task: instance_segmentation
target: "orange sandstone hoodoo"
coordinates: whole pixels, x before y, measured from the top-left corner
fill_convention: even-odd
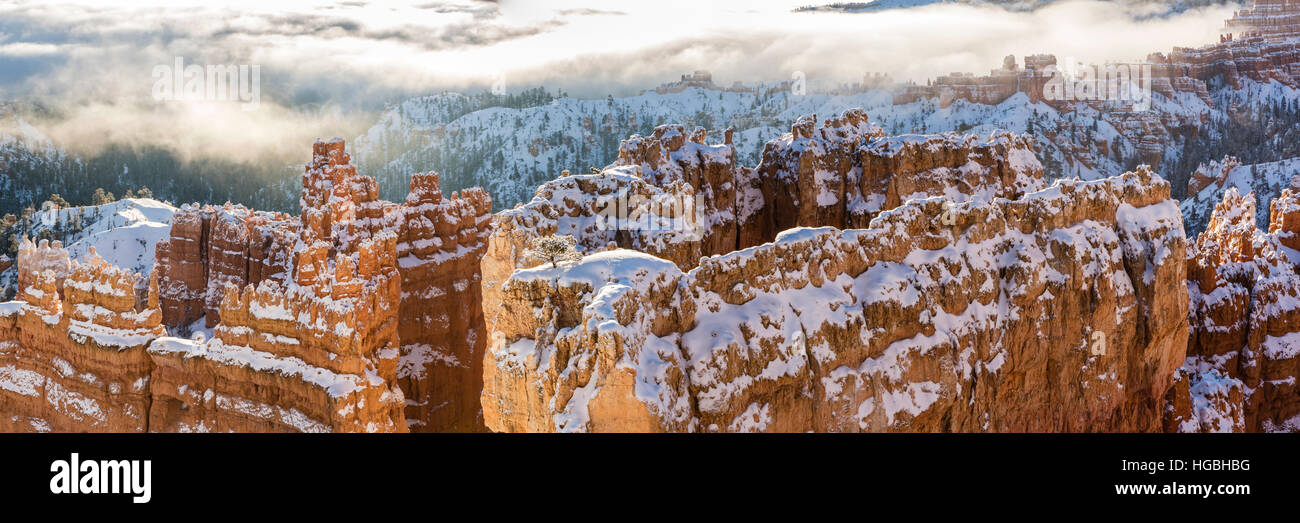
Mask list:
[[[356,174],[340,139],[316,143],[304,174],[299,217],[251,210],[238,206],[185,206],[175,215],[170,236],[156,247],[156,271],[149,280],[94,260],[85,265],[71,260],[60,245],[24,243],[18,261],[20,300],[0,305],[0,428],[8,430],[105,431],[330,431],[483,430],[479,404],[483,335],[478,262],[485,247],[490,201],[485,192],[473,188],[444,199],[435,173],[413,175],[410,195],[403,204],[379,200],[375,180]],[[195,331],[190,339],[167,337],[163,325],[179,332]]]

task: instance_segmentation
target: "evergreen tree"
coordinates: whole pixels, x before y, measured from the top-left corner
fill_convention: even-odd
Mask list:
[[[91,204],[97,206],[113,202],[114,199],[111,193],[107,192],[102,188],[96,188],[91,199]]]

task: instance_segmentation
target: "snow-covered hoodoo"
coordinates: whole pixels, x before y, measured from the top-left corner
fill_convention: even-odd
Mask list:
[[[238,206],[182,208],[169,239],[158,247],[159,276],[165,325],[186,325],[202,316],[221,341],[233,337],[240,346],[275,347],[294,355],[305,349],[278,343],[282,334],[292,340],[310,339],[319,343],[327,367],[349,359],[337,353],[353,345],[383,361],[377,367],[389,370],[382,379],[405,392],[403,425],[415,430],[446,431],[482,430],[478,401],[481,356],[485,343],[479,294],[479,260],[485,247],[490,199],[480,188],[443,198],[436,173],[413,174],[405,203],[380,201],[375,179],[357,173],[339,139],[314,144],[314,155],[303,174],[299,217],[249,210]],[[393,316],[372,316],[347,308],[363,325],[346,324],[333,301],[311,306],[311,295],[333,297],[341,287],[352,287],[390,272],[394,277],[373,284],[391,290],[363,296],[357,306]],[[331,371],[355,373],[362,369],[353,362]],[[278,323],[265,337],[248,334]],[[284,304],[283,308],[266,308],[263,298]],[[311,292],[294,287],[324,286],[322,290]],[[376,310],[381,303],[393,308]]]
[[[149,387],[152,364],[145,347],[164,334],[155,289],[149,287],[143,299],[137,295],[139,274],[104,263],[92,250],[86,264],[71,260],[62,245],[24,241],[17,261],[23,285],[17,300],[0,305],[0,431],[103,431],[123,432],[147,430],[150,401]]]
[[[304,171],[300,217],[249,210],[240,206],[184,206],[173,216],[170,234],[157,244],[153,285],[144,286],[140,277],[97,260],[88,266],[71,260],[59,245],[24,245],[18,260],[19,300],[0,307],[0,391],[4,427],[20,430],[320,431],[482,430],[478,404],[481,355],[484,345],[478,263],[485,245],[490,199],[478,188],[443,199],[435,173],[413,175],[411,194],[403,204],[379,200],[375,179],[356,174],[340,139],[315,143],[313,158]],[[112,275],[113,286],[72,286],[101,272]],[[189,338],[168,337],[162,326],[195,333]],[[106,367],[129,367],[125,374]]]
[[[1267,233],[1256,227],[1256,194],[1240,194],[1235,187],[1229,187],[1187,256],[1188,285],[1191,298],[1191,337],[1186,362],[1176,375],[1176,385],[1169,393],[1166,430],[1187,432],[1300,431],[1300,396],[1295,382],[1300,373],[1300,186],[1291,186],[1271,202]]]

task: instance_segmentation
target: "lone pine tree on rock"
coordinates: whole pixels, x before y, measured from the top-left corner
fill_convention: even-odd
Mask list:
[[[581,259],[582,255],[576,249],[576,239],[569,235],[549,235],[531,239],[529,247],[524,254],[531,259],[543,262],[550,262],[554,269],[560,261],[576,261]]]

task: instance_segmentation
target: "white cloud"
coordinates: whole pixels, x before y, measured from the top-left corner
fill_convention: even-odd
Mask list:
[[[18,42],[14,43],[0,45],[0,56],[21,57],[26,57],[50,55],[60,52],[60,45],[41,43]]]
[[[999,65],[1003,56],[1048,52],[1089,62],[1143,59],[1148,53],[1213,42],[1233,6],[1197,10],[1139,22],[1112,2],[1070,0],[1028,14],[952,5],[867,14],[791,13],[809,0],[606,2],[505,0],[501,2],[455,1],[298,3],[288,8],[271,2],[240,0],[214,9],[204,0],[113,2],[0,4],[0,56],[49,61],[50,67],[23,69],[25,75],[5,94],[67,108],[51,135],[93,143],[106,139],[155,141],[189,150],[240,151],[280,134],[302,145],[303,135],[363,125],[384,100],[445,89],[482,89],[504,73],[510,87],[544,85],[587,96],[634,93],[693,69],[710,69],[721,82],[788,79],[793,71],[803,71],[813,85],[855,81],[867,72],[889,72],[895,79],[920,81],[952,71],[982,72]],[[236,106],[157,105],[150,98],[153,65],[171,63],[176,55],[198,64],[258,64],[262,72],[262,110],[244,114]],[[326,102],[339,110],[327,118],[292,108],[305,101]]]

